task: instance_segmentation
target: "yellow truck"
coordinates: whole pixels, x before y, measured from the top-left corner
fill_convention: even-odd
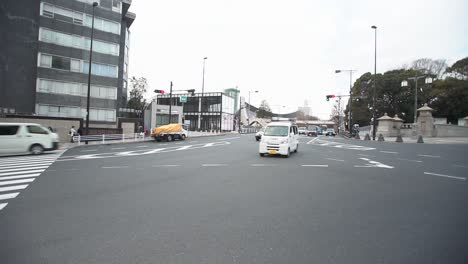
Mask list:
[[[167,124],[169,125],[165,125],[155,128],[153,128],[151,135],[155,140],[159,142],[163,140],[168,141],[173,141],[176,139],[184,140],[188,137],[188,132],[185,130],[181,124]]]

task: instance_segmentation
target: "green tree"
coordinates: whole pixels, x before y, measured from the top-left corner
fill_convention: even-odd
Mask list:
[[[258,118],[271,118],[272,114],[271,113],[271,109],[267,101],[266,100],[262,100],[260,107],[258,108],[257,115]]]
[[[127,103],[127,108],[133,109],[141,111],[140,115],[143,112],[147,105],[146,99],[144,99],[144,96],[147,91],[148,86],[147,79],[143,77],[138,78],[134,77],[133,76],[130,80],[130,87],[131,85],[130,95],[129,99]]]
[[[451,67],[447,68],[447,73],[451,74],[453,77],[459,79],[464,80],[468,80],[468,57],[465,58],[460,60],[454,63]]]

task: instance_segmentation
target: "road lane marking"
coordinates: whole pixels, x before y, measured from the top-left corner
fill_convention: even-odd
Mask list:
[[[328,141],[316,138],[306,143],[320,146],[325,146],[337,148],[352,150],[359,150],[364,151],[373,150],[376,148],[362,146],[350,144],[341,143],[332,141]]]
[[[214,167],[227,166],[227,164],[202,164],[203,167]]]
[[[101,168],[108,169],[112,169],[125,168],[129,168],[129,166],[109,166],[105,167],[101,167]]]
[[[330,160],[343,162],[346,160],[336,159],[330,158],[326,158],[324,159]]]
[[[19,190],[27,188],[28,185],[26,184],[22,185],[20,185],[4,187],[0,187],[0,192],[4,192],[9,191]]]
[[[401,158],[397,158],[397,160],[401,160],[405,161],[416,162],[420,163],[424,161],[417,160],[405,159]]]
[[[398,154],[398,152],[388,151],[380,151],[378,152],[385,153],[394,154]]]
[[[30,178],[32,179],[15,180],[11,181],[4,181],[0,182],[0,186],[5,185],[10,185],[22,183],[33,182],[34,180],[34,178]]]
[[[251,166],[256,167],[263,167],[272,166],[276,166],[276,164],[251,164]]]
[[[175,145],[179,145],[183,143],[180,142],[176,142],[178,143],[175,143]]]
[[[454,164],[451,166],[457,167],[468,168],[468,166],[460,165],[456,164]]]
[[[0,200],[12,199],[16,197],[19,193],[20,192],[18,192],[14,193],[2,194],[0,196]]]
[[[111,150],[125,149],[125,147],[117,147],[115,148],[111,148]]]
[[[320,138],[317,137],[307,142],[307,144],[310,144],[316,140]]]
[[[36,173],[34,174],[28,174],[16,176],[14,176],[0,177],[0,180],[8,180],[24,178],[36,177],[40,175],[40,173]]]
[[[361,154],[357,154],[361,156],[369,157],[371,155]]]
[[[182,146],[182,147],[175,149],[178,150],[184,150],[188,149],[192,147],[192,145],[185,145],[187,146]]]
[[[430,155],[419,154],[417,155],[423,157],[436,158],[440,158],[440,156]]]
[[[436,176],[443,177],[457,179],[462,180],[466,180],[466,178],[464,177],[459,177],[447,175],[434,173],[428,172],[423,172],[425,173],[423,174]]]
[[[0,163],[6,163],[23,162],[27,161],[30,162],[35,162],[48,161],[52,161],[56,159],[58,157],[50,157],[38,158],[34,158],[28,157],[30,158],[24,157],[26,158],[20,158],[22,159],[17,158],[13,159],[0,159]]]
[[[230,138],[215,139],[218,141],[227,140],[235,139],[239,139],[241,137],[232,137]]]
[[[303,167],[327,167],[330,165],[300,165]]]
[[[361,168],[369,168],[373,167],[378,168],[383,168],[392,169],[395,167],[387,165],[386,165],[377,161],[375,161],[365,158],[358,158],[360,159],[368,162],[368,164],[364,165],[354,165],[354,167]]]
[[[93,152],[98,150],[96,149],[92,149],[88,150],[82,150],[79,152]]]
[[[35,170],[25,171],[21,171],[17,172],[17,171],[14,172],[0,173],[0,176],[7,176],[14,175],[18,175],[26,173],[35,173],[42,172],[46,169],[43,169],[39,170]]]
[[[166,165],[153,165],[150,167],[177,167],[181,165],[173,164],[168,164]]]
[[[140,148],[149,147],[148,145],[143,145],[139,146],[135,146],[136,148]]]
[[[25,171],[27,172],[28,170],[45,169],[49,167],[48,165],[46,166],[42,166],[21,168],[4,169],[0,170],[0,172],[10,172],[21,171]]]
[[[2,210],[7,204],[8,203],[0,203],[0,210]]]

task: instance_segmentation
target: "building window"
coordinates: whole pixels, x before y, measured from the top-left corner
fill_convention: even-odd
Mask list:
[[[64,8],[58,6],[54,6],[46,3],[42,3],[42,10],[41,15],[50,18],[54,18],[65,22],[92,27],[91,21],[92,17],[83,13],[74,11]],[[95,18],[95,29],[112,33],[120,35],[120,23],[115,22],[96,17]],[[93,1],[89,2],[92,4]]]
[[[112,0],[112,10],[116,12],[119,12],[120,14],[121,10],[121,4],[120,0]]]
[[[38,79],[37,92],[52,94],[62,94],[69,95],[87,97],[87,84],[66,82],[53,80]],[[94,84],[91,88],[91,97],[96,98],[108,99],[115,100],[117,99],[117,87],[94,86]]]
[[[45,67],[46,67],[50,68],[52,64],[51,61],[52,63],[52,56],[48,55],[44,55],[42,54],[40,58],[40,66]]]
[[[124,74],[127,74],[128,66],[128,64],[126,63],[124,63]]]
[[[80,63],[81,65],[80,61],[81,60],[71,59],[71,71],[78,72],[82,71],[81,70]]]
[[[39,40],[45,42],[63,46],[72,47],[86,50],[90,50],[90,39],[75,35],[68,34],[55,31],[45,28],[40,28],[40,35]],[[99,40],[93,39],[93,52],[97,52],[117,56],[119,55],[119,45],[117,44],[105,42]]]
[[[53,56],[52,57],[52,68],[64,70],[70,70],[70,58],[61,57]]]
[[[117,78],[119,76],[117,75],[118,67],[116,66],[93,63],[92,66],[91,71],[93,75],[97,75],[101,76]],[[84,61],[83,64],[83,73],[88,73],[89,69],[89,62]]]

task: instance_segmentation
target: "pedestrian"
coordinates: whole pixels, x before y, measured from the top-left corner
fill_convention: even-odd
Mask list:
[[[70,130],[69,134],[71,137],[71,141],[69,142],[74,143],[74,139],[72,138],[76,135],[76,131],[74,126],[72,126]]]

